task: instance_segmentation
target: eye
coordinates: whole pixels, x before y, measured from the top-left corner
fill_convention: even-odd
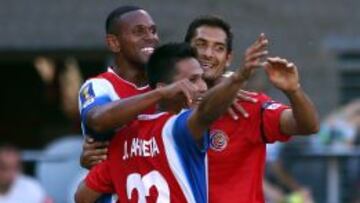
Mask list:
[[[216,45],[214,49],[215,49],[216,52],[225,52],[226,51],[226,47],[223,45]]]
[[[199,77],[193,76],[189,78],[189,81],[193,83],[197,83],[196,82],[198,78]]]
[[[196,41],[195,43],[195,47],[200,48],[205,48],[206,46],[206,42],[202,41]]]
[[[145,28],[141,26],[138,26],[133,29],[133,34],[137,36],[141,36],[145,34],[146,34],[146,29]]]
[[[155,26],[151,26],[149,29],[152,34],[157,34],[157,27]]]

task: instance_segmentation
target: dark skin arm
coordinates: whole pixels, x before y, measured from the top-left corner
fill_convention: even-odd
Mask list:
[[[169,86],[171,87],[158,88],[149,92],[120,100],[111,102],[107,104],[100,106],[95,107],[89,111],[87,115],[86,115],[88,127],[99,133],[110,131],[109,130],[118,128],[136,118],[140,113],[153,106],[161,99],[170,97],[178,92],[174,92],[173,86]],[[191,101],[191,95],[185,94],[187,97],[187,102]],[[175,90],[180,91],[180,89],[178,88]]]
[[[102,193],[99,193],[91,189],[84,184],[84,182],[82,182],[77,189],[77,190],[75,194],[74,199],[76,203],[95,203],[97,199],[101,197]]]

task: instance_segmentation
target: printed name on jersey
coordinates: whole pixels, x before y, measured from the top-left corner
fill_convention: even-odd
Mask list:
[[[276,102],[272,101],[268,101],[270,102],[267,102],[263,104],[263,108],[269,110],[275,110],[281,107],[282,105],[283,104]]]
[[[141,139],[137,138],[133,138],[130,142],[126,141],[124,143],[124,149],[123,160],[125,160],[134,157],[154,157],[159,154],[160,154],[160,151],[157,143],[155,137],[153,137],[148,140]]]
[[[85,107],[89,105],[93,102],[94,102],[95,95],[92,85],[92,83],[87,84],[85,87],[84,87],[80,93],[80,98],[82,106],[82,108],[87,108]]]
[[[229,139],[226,133],[220,130],[211,130],[210,133],[210,148],[215,151],[222,151],[227,147],[229,140]]]

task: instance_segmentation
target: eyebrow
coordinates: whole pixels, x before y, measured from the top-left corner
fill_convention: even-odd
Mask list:
[[[196,38],[195,41],[199,41],[206,42],[209,41],[204,38],[199,37],[201,38]],[[218,45],[222,45],[226,47],[226,42],[222,42],[216,41],[215,44]]]

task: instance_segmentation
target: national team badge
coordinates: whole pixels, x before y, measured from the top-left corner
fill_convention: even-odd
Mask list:
[[[216,151],[222,151],[227,147],[229,140],[229,139],[225,132],[224,132],[220,130],[212,130],[210,133],[210,148]]]

